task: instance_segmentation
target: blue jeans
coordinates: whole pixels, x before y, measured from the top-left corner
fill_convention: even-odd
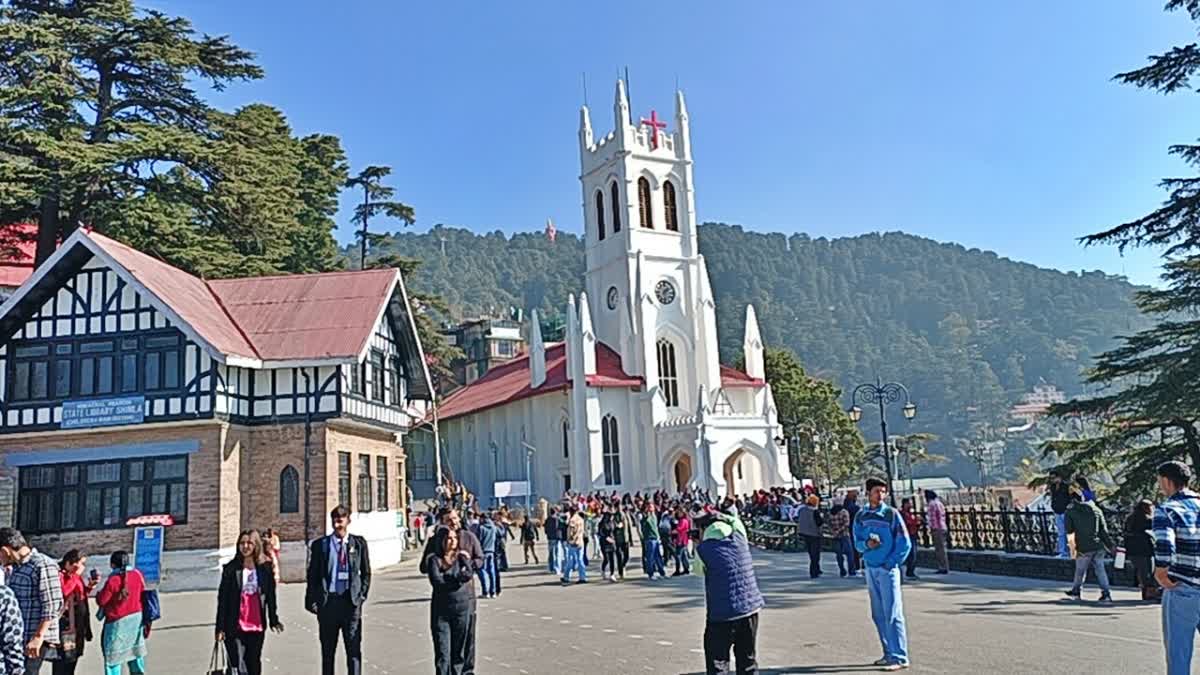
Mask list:
[[[586,581],[587,576],[586,567],[583,562],[583,550],[581,546],[575,546],[568,544],[566,547],[566,561],[562,576],[563,582],[570,582],[571,571],[578,570],[578,581]]]
[[[853,572],[853,559],[852,555],[853,545],[849,536],[843,536],[834,540],[834,551],[840,573],[843,575],[847,574],[846,562],[850,564],[850,572]]]
[[[562,542],[559,540],[548,540],[548,571],[561,576],[562,572]]]
[[[1181,584],[1172,589],[1162,591],[1162,627],[1168,675],[1190,675],[1194,638],[1200,626],[1200,588]]]
[[[661,544],[660,540],[651,539],[644,542],[644,551],[646,572],[648,576],[652,578],[656,573],[660,576],[666,576]]]
[[[686,546],[680,546],[675,549],[674,554],[675,572],[679,573],[690,574],[690,561],[688,555],[688,551]]]
[[[485,552],[483,555],[483,564],[478,573],[480,580],[482,594],[486,597],[497,593],[498,571],[496,561],[496,555],[492,552]]]
[[[1057,541],[1058,557],[1063,558],[1070,558],[1070,554],[1066,529],[1065,516],[1065,514],[1056,514],[1055,519],[1057,534]]]
[[[907,636],[901,592],[901,575],[899,567],[883,568],[885,567],[865,566],[866,580],[870,598],[871,614],[877,630],[885,658],[890,662],[904,664],[908,663]]]

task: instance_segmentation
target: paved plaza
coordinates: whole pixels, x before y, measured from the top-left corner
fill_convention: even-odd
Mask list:
[[[1133,590],[1117,589],[1113,606],[1071,602],[1062,596],[1063,586],[1041,581],[953,573],[906,585],[905,596],[914,673],[1163,673],[1158,606],[1141,605]],[[479,602],[478,673],[546,675],[567,674],[703,673],[700,637],[704,619],[702,580],[696,576],[645,581],[637,568],[624,584],[601,583],[596,563],[589,584],[564,588],[542,568],[521,566],[519,548],[510,545],[510,559],[519,563],[505,577],[501,598]],[[848,673],[876,671],[867,665],[881,654],[870,622],[863,579],[839,579],[833,559],[825,560],[826,575],[816,582],[807,579],[807,555],[755,551],[755,566],[768,604],[760,620],[759,655],[763,673]],[[365,615],[364,674],[381,675],[432,673],[428,618],[428,585],[411,561],[376,576]],[[151,637],[150,673],[200,673],[207,664],[212,643],[215,594],[179,593],[163,596],[164,619]],[[267,673],[315,673],[318,654],[315,619],[301,609],[303,588],[295,583],[283,588],[279,612],[288,630],[266,640]],[[79,673],[100,672],[98,650],[92,644]],[[1093,600],[1099,593],[1089,585],[1084,596]]]

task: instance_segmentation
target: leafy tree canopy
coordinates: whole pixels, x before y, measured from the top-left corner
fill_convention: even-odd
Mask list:
[[[266,105],[251,105],[231,113],[215,110],[203,100],[194,85],[205,84],[217,90],[234,81],[258,79],[263,73],[250,54],[222,36],[197,35],[188,20],[153,10],[136,10],[131,0],[12,0],[0,6],[0,144],[0,229],[22,221],[38,223],[37,262],[49,256],[56,244],[83,223],[193,272],[221,276],[328,269],[340,263],[331,232],[338,194],[347,175],[339,140],[330,136],[294,137],[282,113]]]

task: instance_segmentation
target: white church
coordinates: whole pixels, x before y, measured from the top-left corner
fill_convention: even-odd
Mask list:
[[[745,371],[719,364],[715,308],[705,262],[698,249],[689,122],[683,94],[677,91],[673,131],[656,117],[633,124],[623,81],[617,82],[614,109],[615,130],[596,138],[587,106],[581,108],[579,137],[586,248],[584,291],[568,300],[565,343],[545,344],[534,315],[528,353],[489,371],[486,376],[449,396],[439,409],[443,471],[489,503],[496,481],[524,481],[528,470],[532,493],[555,501],[565,491],[679,491],[691,485],[723,496],[792,482],[785,449],[774,444],[779,425],[771,390],[764,378],[763,346],[753,307],[747,307],[743,347]]]

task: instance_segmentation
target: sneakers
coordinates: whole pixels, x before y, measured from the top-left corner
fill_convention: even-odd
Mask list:
[[[889,663],[889,664],[881,668],[881,671],[888,672],[893,672],[908,669],[911,665],[908,663]]]
[[[886,657],[883,657],[872,663],[872,665],[877,666],[886,666],[891,665],[892,662]]]
[[[1102,593],[1098,600],[1099,603],[1109,605],[1113,604],[1113,600],[1110,593]]]
[[[1066,596],[1075,600],[1081,599],[1081,593],[1080,589],[1076,588],[1072,588],[1071,590],[1065,592]]]

